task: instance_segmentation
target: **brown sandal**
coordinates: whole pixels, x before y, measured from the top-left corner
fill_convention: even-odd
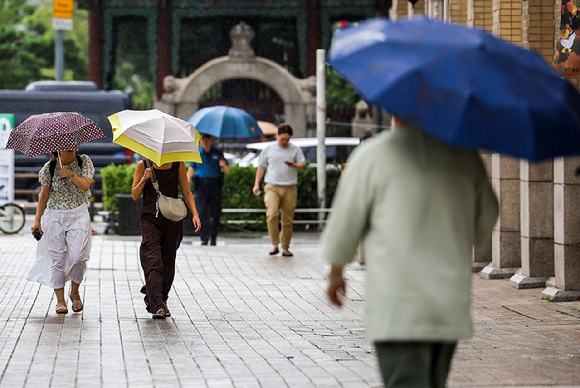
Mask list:
[[[72,308],[73,312],[81,312],[83,309],[83,304],[81,300],[80,295],[74,295],[76,296],[70,295],[70,298],[72,302]]]
[[[158,310],[157,311],[157,312],[153,314],[152,313],[152,318],[155,319],[165,319],[166,317],[166,311],[162,308]]]
[[[68,309],[66,303],[60,303],[56,305],[56,313],[59,314],[66,314],[68,313]]]
[[[171,317],[171,314],[167,306],[167,303],[164,303],[165,317]]]

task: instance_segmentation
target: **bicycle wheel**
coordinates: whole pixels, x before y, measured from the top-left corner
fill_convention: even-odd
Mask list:
[[[11,234],[19,232],[23,228],[25,221],[25,215],[23,209],[19,206],[12,203],[8,203],[1,207],[0,208],[0,230],[7,234]]]

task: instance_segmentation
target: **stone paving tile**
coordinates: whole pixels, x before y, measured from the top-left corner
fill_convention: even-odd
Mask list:
[[[24,233],[20,235],[0,235],[0,387],[246,387],[279,388],[338,387],[357,388],[382,386],[373,349],[364,337],[365,267],[354,265],[348,268],[348,303],[339,311],[326,303],[323,272],[325,264],[318,255],[316,238],[296,236],[297,243],[293,246],[294,258],[269,257],[267,239],[245,241],[222,239],[218,247],[202,247],[186,239],[178,252],[175,284],[168,303],[173,317],[164,321],[153,320],[145,310],[140,291],[143,282],[138,255],[140,239],[136,237],[98,236],[94,239],[87,274],[81,290],[86,309],[80,314],[57,315],[54,311],[55,301],[51,290],[24,279],[34,259],[35,241]],[[515,290],[504,280],[484,280],[474,275],[473,299],[474,339],[459,344],[449,379],[449,387],[580,386],[580,302],[550,303],[540,299],[540,290]]]

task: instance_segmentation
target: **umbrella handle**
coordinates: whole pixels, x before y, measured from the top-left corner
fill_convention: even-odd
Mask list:
[[[60,152],[61,151],[56,151],[58,152],[58,156],[59,164],[61,169],[63,168],[61,155]]]

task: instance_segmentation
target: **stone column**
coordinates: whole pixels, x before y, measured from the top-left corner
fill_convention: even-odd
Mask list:
[[[474,247],[474,257],[472,265],[472,272],[481,272],[485,267],[489,265],[492,260],[492,243],[491,239],[484,245]],[[480,156],[483,162],[487,172],[488,177],[491,181],[492,161],[492,153],[488,151],[480,151]]]
[[[481,272],[481,276],[486,279],[499,279],[508,278],[515,274],[520,266],[521,260],[520,221],[520,160],[493,153],[492,158],[492,183],[500,204],[500,216],[492,234],[492,263],[484,268]]]
[[[88,60],[88,76],[89,80],[95,82],[100,90],[103,88],[103,82],[104,64],[103,60],[104,52],[103,29],[103,10],[100,8],[96,8],[89,11],[89,21]]]
[[[307,29],[306,33],[307,37],[307,73],[304,77],[316,75],[316,50],[322,48],[321,19],[320,4],[320,0],[309,0],[307,3]]]
[[[521,161],[520,170],[521,181],[520,185],[521,205],[521,268],[510,279],[510,285],[519,289],[544,287],[548,278],[554,274],[554,243],[553,234],[554,216],[553,207],[554,197],[553,174],[553,163],[552,160],[540,163],[531,164],[526,161]]]
[[[576,175],[576,170],[580,165],[580,158],[559,158],[554,161],[554,254],[555,258],[554,267],[555,277],[547,282],[548,287],[542,292],[542,298],[557,302],[576,300],[580,299],[580,176]]]
[[[157,54],[156,67],[156,90],[157,98],[160,100],[164,91],[163,83],[166,76],[171,75],[171,59],[172,55],[171,51],[172,41],[171,36],[172,32],[171,27],[171,10],[166,7],[158,9],[157,14],[156,50]]]

